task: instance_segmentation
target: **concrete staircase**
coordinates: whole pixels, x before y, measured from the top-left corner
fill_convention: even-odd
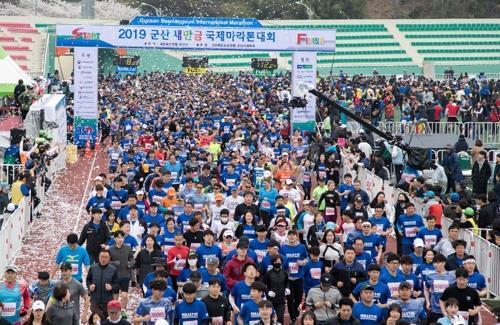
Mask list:
[[[384,22],[388,31],[393,35],[395,40],[399,42],[400,46],[405,50],[408,56],[412,58],[412,62],[422,67],[424,59],[423,56],[418,53],[416,48],[411,45],[411,41],[405,38],[404,33],[400,32],[396,25],[396,21],[392,20]]]

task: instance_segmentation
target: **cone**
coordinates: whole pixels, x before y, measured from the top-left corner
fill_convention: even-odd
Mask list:
[[[90,158],[93,155],[91,154],[90,141],[88,140],[86,141],[85,152],[85,156]]]
[[[96,139],[94,148],[96,152],[100,150],[100,142]]]

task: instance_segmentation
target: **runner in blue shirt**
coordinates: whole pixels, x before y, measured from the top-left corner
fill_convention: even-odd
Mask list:
[[[218,279],[221,291],[225,293],[227,291],[226,280],[223,274],[219,270],[219,266],[220,260],[216,257],[212,256],[205,259],[205,267],[200,268],[200,273],[202,277],[202,284],[208,287],[210,279],[214,278]]]
[[[443,316],[439,302],[444,290],[455,282],[455,276],[453,272],[449,272],[445,270],[446,258],[443,254],[436,254],[434,257],[433,262],[435,269],[435,273],[427,275],[424,281],[424,294],[426,301],[426,306],[430,313],[428,316],[429,321],[434,322]]]
[[[415,208],[414,203],[410,202],[405,205],[406,213],[399,216],[397,223],[397,230],[402,237],[402,253],[405,255],[411,254],[413,246],[413,241],[416,237],[418,232],[424,225],[423,221],[421,216],[415,213]]]
[[[269,239],[266,238],[267,232],[267,228],[263,225],[258,225],[256,228],[257,238],[252,239],[249,244],[249,248],[253,250],[256,253],[257,257],[257,261],[256,261],[259,266],[261,265],[262,261],[265,256],[267,252],[267,244],[269,243]]]
[[[238,316],[238,324],[254,324],[260,320],[259,308],[259,304],[262,299],[264,292],[266,292],[266,285],[260,281],[256,281],[251,284],[250,288],[250,292],[251,300],[244,303]]]
[[[341,198],[341,209],[342,211],[346,209],[350,202],[349,201],[349,194],[354,191],[354,187],[352,183],[352,176],[349,172],[344,175],[344,182],[338,186],[338,193]]]
[[[78,235],[74,233],[70,233],[67,237],[67,245],[60,248],[56,256],[56,260],[55,261],[58,268],[62,263],[67,262],[72,265],[72,275],[75,280],[82,281],[83,265],[88,269],[90,266],[90,259],[87,250],[77,244],[78,240]]]
[[[411,324],[422,324],[427,318],[427,314],[424,307],[425,301],[423,298],[412,299],[412,286],[409,282],[401,282],[399,286],[398,294],[399,298],[396,303],[401,306],[402,311],[401,320],[405,321]]]
[[[399,287],[399,284],[405,280],[401,273],[399,269],[400,261],[399,256],[393,253],[387,253],[387,263],[385,268],[385,272],[382,272],[380,279],[380,281],[388,285],[392,298],[397,298],[398,291]]]
[[[416,238],[413,243],[414,248],[414,252],[409,255],[412,259],[413,265],[413,272],[416,272],[417,266],[423,263],[424,261],[424,257],[423,253],[424,251],[424,243],[422,239],[420,238]]]
[[[367,284],[371,285],[374,289],[374,298],[373,302],[381,308],[385,309],[388,307],[387,302],[391,295],[387,284],[380,282],[379,280],[381,268],[379,264],[372,264],[368,266],[368,271],[369,279],[365,281],[358,283],[350,295],[351,299],[356,302],[359,298],[362,288]]]
[[[383,245],[381,236],[374,233],[372,233],[372,229],[373,225],[370,221],[364,221],[362,224],[362,233],[360,237],[364,240],[364,250],[372,256],[375,261],[380,261],[382,254]]]
[[[359,320],[361,325],[378,325],[382,321],[383,313],[382,309],[377,305],[373,303],[374,297],[374,288],[369,284],[365,284],[360,291],[360,302],[355,303],[353,309],[352,314],[355,318]]]
[[[214,244],[214,234],[211,229],[204,230],[203,238],[203,242],[196,250],[196,254],[197,254],[200,265],[204,266],[207,258],[211,257],[215,257],[219,260],[222,260],[222,253],[220,247]]]
[[[374,209],[374,215],[368,219],[376,229],[375,233],[382,237],[381,244],[383,247],[383,251],[385,251],[385,247],[387,242],[387,236],[390,236],[393,230],[391,222],[384,215],[384,206],[381,204],[377,204]]]
[[[472,288],[477,290],[480,298],[486,296],[488,292],[488,287],[487,289],[485,278],[482,274],[477,271],[475,256],[469,255],[464,258],[463,266],[469,275],[468,280],[468,286]]]
[[[196,288],[195,284],[189,282],[183,285],[182,291],[184,298],[180,303],[175,306],[174,315],[174,325],[208,325],[209,321],[209,316],[205,304],[201,301],[196,298]]]
[[[408,282],[411,286],[413,298],[417,298],[421,296],[422,290],[421,286],[420,281],[417,276],[413,271],[413,261],[409,255],[403,255],[400,260],[401,266],[401,274],[406,282]]]
[[[430,215],[426,217],[427,225],[421,228],[417,234],[417,238],[421,238],[424,243],[424,247],[433,249],[436,244],[440,241],[442,237],[442,233],[440,229],[435,228],[436,220],[435,216]]]
[[[256,275],[258,270],[255,264],[248,263],[243,266],[242,272],[245,276],[244,280],[236,282],[231,290],[231,294],[229,296],[229,301],[235,314],[236,320],[238,315],[244,303],[251,300],[251,296],[250,293],[251,289],[251,285],[255,280]]]
[[[364,248],[365,246],[364,240],[363,237],[359,237],[355,239],[354,238],[353,246],[355,253],[355,260],[362,265],[365,270],[372,264],[375,263],[374,258],[370,253],[366,252]]]
[[[324,268],[323,262],[319,258],[320,254],[320,250],[318,246],[314,246],[309,249],[309,254],[310,258],[304,267],[304,290],[306,298],[310,289],[319,285],[320,285],[320,280],[322,271]]]
[[[415,273],[419,278],[421,282],[422,280],[422,285],[425,278],[427,275],[435,272],[435,269],[433,263],[434,255],[434,251],[429,249],[430,250],[424,250],[423,257],[423,262],[418,265],[415,271]]]
[[[172,308],[173,302],[171,297],[167,298],[163,297],[164,293],[167,288],[167,285],[165,280],[156,279],[151,282],[150,286],[153,293],[150,297],[141,300],[136,310],[134,318],[134,322],[140,322],[145,325],[154,325],[156,321],[161,319],[166,320],[168,319],[168,315]]]

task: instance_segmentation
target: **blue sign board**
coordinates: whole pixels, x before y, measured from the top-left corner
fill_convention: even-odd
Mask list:
[[[115,66],[116,70],[115,68],[116,73],[129,73],[133,74],[137,73],[137,66]]]
[[[184,27],[188,26],[205,27],[220,27],[243,28],[253,27],[256,28],[262,27],[261,23],[256,18],[223,18],[201,17],[168,17],[146,16],[136,16],[128,25],[149,26],[157,26]]]

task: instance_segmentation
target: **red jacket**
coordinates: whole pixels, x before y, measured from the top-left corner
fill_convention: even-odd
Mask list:
[[[244,279],[243,266],[248,263],[254,263],[254,261],[248,256],[242,261],[237,258],[237,255],[234,255],[231,260],[227,262],[223,270],[223,273],[226,279],[226,284],[230,292],[235,283]]]

